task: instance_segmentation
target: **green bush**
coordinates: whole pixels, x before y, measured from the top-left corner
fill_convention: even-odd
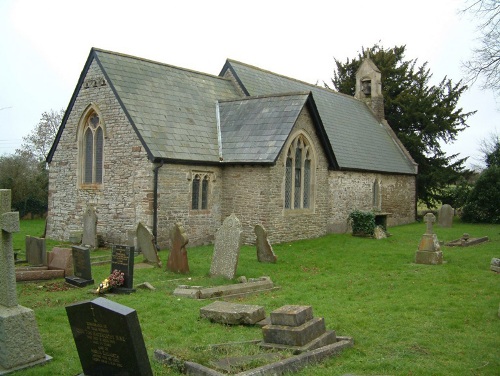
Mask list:
[[[466,203],[463,208],[462,215],[462,220],[465,222],[478,223],[500,223],[500,167],[495,166],[491,166],[481,174],[467,199]]]
[[[371,236],[374,234],[375,226],[375,215],[372,211],[367,211],[353,210],[349,215],[349,220],[352,227],[353,235],[362,236]]]

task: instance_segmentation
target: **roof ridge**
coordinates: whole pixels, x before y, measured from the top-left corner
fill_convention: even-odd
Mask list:
[[[153,64],[167,67],[196,74],[224,80],[229,81],[231,79],[216,75],[187,68],[165,63],[154,60],[143,58],[133,55],[118,52],[114,51],[106,50],[94,47],[92,47],[92,52],[100,52],[108,54],[136,60]]]
[[[313,84],[291,77],[287,76],[268,70],[249,64],[236,60],[227,58],[227,61],[230,62],[240,64],[250,68],[258,70],[262,72],[274,75],[283,78],[299,83],[304,84],[316,89],[319,89],[326,92],[342,96],[358,101],[360,101],[353,96],[336,91],[329,88],[322,87],[317,85]]]
[[[278,97],[284,97],[302,95],[309,95],[312,93],[309,91],[298,91],[296,92],[288,92],[271,94],[261,95],[251,96],[247,96],[239,98],[228,99],[224,100],[219,100],[219,103],[224,103],[240,101],[249,100],[260,99]]]

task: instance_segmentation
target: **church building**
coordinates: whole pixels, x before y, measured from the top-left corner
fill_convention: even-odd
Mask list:
[[[82,218],[88,207],[94,208],[98,218],[97,231],[106,243],[127,244],[128,235],[141,223],[151,228],[159,248],[169,247],[169,231],[177,221],[184,226],[191,245],[212,243],[215,233],[226,217],[234,213],[242,223],[244,243],[255,242],[254,227],[258,223],[265,228],[272,243],[317,237],[330,233],[348,231],[348,215],[354,210],[372,210],[386,217],[389,226],[414,222],[415,214],[417,166],[384,119],[383,102],[380,72],[368,57],[358,70],[355,98],[234,60],[227,60],[219,75],[212,75],[132,56],[93,48],[85,64],[47,159],[49,166],[49,206],[46,237],[68,241],[72,232],[83,231]]]

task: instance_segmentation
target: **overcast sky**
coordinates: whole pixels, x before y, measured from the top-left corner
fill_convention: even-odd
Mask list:
[[[66,109],[91,48],[95,47],[141,57],[216,75],[220,72],[227,57],[311,83],[329,82],[333,74],[334,58],[344,61],[357,56],[361,49],[379,43],[385,47],[406,45],[406,59],[418,59],[419,65],[427,61],[436,84],[446,76],[457,82],[464,76],[460,63],[470,58],[477,36],[474,19],[459,13],[467,0],[422,0],[415,2],[396,0],[321,1],[239,0],[144,0],[140,1],[118,0],[93,0],[79,1],[57,0],[0,0],[0,154],[13,153],[38,122],[43,111]],[[492,93],[474,87],[461,98],[460,105],[465,111],[479,111],[468,122],[470,127],[462,133],[454,144],[444,146],[445,151],[470,157],[469,164],[477,164],[481,155],[479,149],[480,141],[500,131],[500,107]]]

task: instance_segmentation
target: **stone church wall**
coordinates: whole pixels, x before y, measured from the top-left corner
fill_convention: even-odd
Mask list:
[[[104,77],[95,60],[89,69],[86,77],[73,105],[49,168],[49,215],[47,221],[47,237],[58,240],[68,240],[71,231],[82,231],[83,227],[82,217],[88,205],[94,205],[98,218],[97,230],[107,242],[123,244],[127,241],[127,230],[134,230],[139,221],[151,227],[153,210],[153,174],[152,167],[142,146],[110,88],[104,81]],[[103,185],[99,187],[82,188],[77,177],[79,149],[77,140],[78,126],[82,116],[91,103],[99,110],[105,128]]]

